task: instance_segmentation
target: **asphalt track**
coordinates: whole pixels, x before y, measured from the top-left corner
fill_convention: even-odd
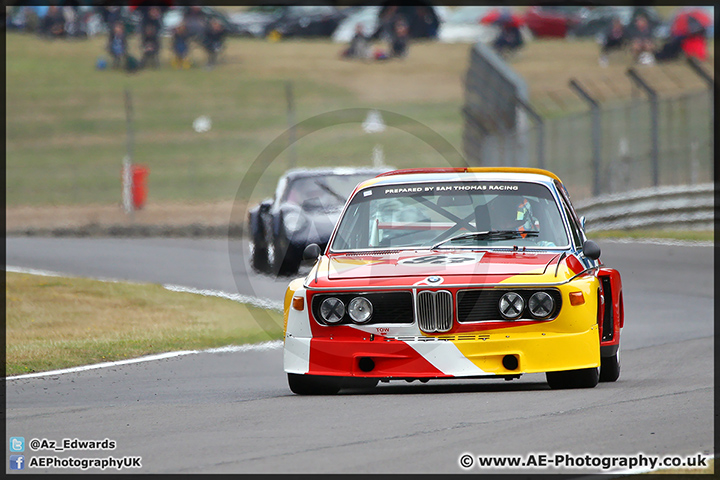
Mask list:
[[[84,458],[140,456],[142,468],[122,472],[157,473],[571,473],[580,475],[599,472],[600,468],[553,468],[481,469],[476,464],[466,470],[459,466],[459,456],[546,454],[635,456],[714,454],[714,260],[712,247],[613,243],[600,241],[603,262],[622,271],[627,322],[622,334],[622,374],[618,381],[587,390],[552,391],[541,374],[526,375],[518,380],[431,381],[426,384],[394,382],[369,390],[344,391],[331,397],[299,397],[289,391],[282,368],[282,352],[277,343],[247,351],[201,352],[159,360],[36,378],[9,379],[6,383],[6,443],[11,436],[44,439],[114,440],[118,446],[112,451],[25,452],[26,458],[45,456]],[[180,285],[281,300],[287,280],[249,275],[241,265],[231,266],[227,240],[7,238],[6,265],[52,271],[74,275]],[[80,470],[51,468],[32,471],[76,473]]]

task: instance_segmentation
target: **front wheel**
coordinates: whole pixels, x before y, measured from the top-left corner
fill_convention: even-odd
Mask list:
[[[614,382],[619,378],[620,372],[620,348],[618,344],[618,349],[614,355],[609,357],[601,357],[600,377],[599,382]]]
[[[339,392],[341,386],[339,378],[323,376],[298,374],[288,373],[287,376],[289,388],[294,393],[300,395],[333,395]]]
[[[290,246],[284,249],[277,242],[272,245],[272,271],[277,276],[289,276],[297,274],[300,266],[300,260],[293,255],[293,248]],[[289,244],[289,240],[284,243]]]
[[[550,372],[546,372],[546,376],[547,382],[552,389],[590,388],[594,388],[599,383],[599,369],[596,367],[583,369],[566,371]]]
[[[260,245],[256,238],[249,242],[250,256],[250,265],[253,270],[259,273],[269,273],[271,264],[268,255],[268,249]]]

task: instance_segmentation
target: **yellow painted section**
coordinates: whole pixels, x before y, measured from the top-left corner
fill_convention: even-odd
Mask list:
[[[585,332],[575,333],[543,333],[538,332],[521,334],[516,331],[507,335],[492,333],[488,339],[480,341],[453,342],[462,354],[483,371],[500,375],[581,369],[600,366],[599,328],[595,325]],[[515,355],[520,365],[514,370],[507,370],[502,364],[504,355]]]
[[[524,173],[544,175],[554,179],[562,183],[562,181],[553,173],[544,169],[527,167],[471,167],[466,170],[472,173],[491,173],[495,172],[508,173]]]
[[[469,167],[467,168],[458,168],[456,171],[448,170],[448,173],[456,173],[460,174],[465,172],[470,173],[522,173],[543,175],[556,180],[562,183],[560,179],[556,174],[544,169],[528,167]],[[374,177],[363,182],[357,187],[360,189],[370,186],[387,179],[387,176],[378,178]],[[420,171],[415,173],[406,173],[409,175],[421,175]],[[432,176],[433,172],[430,172],[425,175]]]
[[[600,342],[597,321],[597,294],[598,280],[593,276],[583,276],[568,284],[557,287],[562,294],[562,308],[559,314],[554,320],[528,325],[469,332],[489,336],[486,340],[453,342],[461,353],[484,371],[498,374],[529,373],[597,367],[600,361],[599,346]],[[506,370],[502,365],[502,358],[506,355],[516,355],[519,361],[519,367],[513,371]],[[587,301],[582,305],[574,306],[570,304],[568,293],[582,291]],[[517,282],[519,277],[512,277],[511,283]]]
[[[291,303],[295,292],[303,286],[303,278],[299,278],[290,282],[290,283],[285,293],[284,299],[283,318],[284,320],[283,335],[284,338],[287,332],[287,328],[289,312],[291,308]]]

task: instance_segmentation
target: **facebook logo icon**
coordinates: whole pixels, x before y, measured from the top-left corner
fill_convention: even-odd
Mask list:
[[[23,452],[24,450],[24,446],[25,442],[24,437],[10,437],[10,451],[15,452]]]
[[[24,468],[24,455],[11,455],[9,460],[10,464],[10,469],[13,470],[23,470]]]

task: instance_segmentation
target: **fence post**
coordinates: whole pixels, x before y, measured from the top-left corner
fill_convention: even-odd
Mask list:
[[[569,85],[578,95],[590,105],[592,124],[592,136],[593,152],[592,157],[593,179],[593,186],[592,190],[593,196],[598,196],[600,193],[600,153],[601,131],[599,103],[586,91],[580,85],[575,79],[571,79]]]
[[[657,92],[652,88],[645,81],[637,72],[634,68],[629,68],[626,73],[634,82],[640,88],[647,93],[649,99],[651,112],[651,157],[653,186],[657,187],[659,183],[659,112]]]
[[[289,168],[295,168],[297,161],[297,157],[295,147],[296,132],[295,119],[295,112],[293,90],[293,85],[291,81],[287,81],[285,86],[286,88],[287,113],[287,117],[289,133],[289,138],[288,142],[290,158],[289,159]]]
[[[711,96],[710,121],[710,137],[709,151],[712,155],[714,151],[714,108],[711,106],[714,104],[715,82],[712,76],[703,68],[698,60],[692,57],[688,57],[687,62],[691,69],[706,82]],[[715,178],[714,166],[715,162],[711,162],[711,178]]]
[[[537,161],[538,168],[545,169],[545,153],[544,124],[541,116],[537,112],[537,111],[521,98],[516,95],[516,101],[521,108],[532,118],[537,128],[538,135],[537,142]]]
[[[124,92],[125,101],[126,123],[126,155],[123,160],[123,167],[122,171],[123,177],[123,186],[122,197],[125,213],[129,215],[131,220],[135,219],[133,214],[134,208],[132,198],[132,184],[133,180],[132,169],[134,142],[133,117],[132,97],[130,91],[126,88]]]
[[[522,118],[515,98],[528,99],[528,91],[524,80],[489,46],[477,41],[471,49],[469,64],[465,78],[465,101],[462,111],[465,118],[463,137],[463,146],[468,164],[481,165],[527,165],[528,162],[524,139],[525,132],[521,128]]]
[[[707,83],[709,89],[714,89],[715,84],[714,80],[710,74],[705,71],[705,70],[698,61],[698,60],[692,57],[688,57],[687,62],[691,69]]]

